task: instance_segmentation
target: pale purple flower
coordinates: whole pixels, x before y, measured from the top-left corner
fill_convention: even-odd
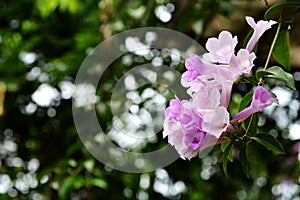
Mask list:
[[[235,80],[232,75],[231,71],[229,70],[228,65],[218,65],[204,62],[200,57],[192,53],[186,61],[185,65],[188,70],[183,75],[181,79],[181,83],[183,86],[188,88],[187,92],[191,97],[194,92],[206,91],[208,87],[209,89],[216,88],[221,92],[222,99],[221,97],[221,105],[227,107],[229,103],[231,94],[231,89],[233,84]]]
[[[228,107],[231,95],[232,86],[235,80],[235,79],[232,78],[232,75],[228,68],[228,67],[223,66],[219,66],[219,68],[212,73],[213,75],[213,79],[217,84],[217,86],[215,86],[219,91],[221,95],[220,104],[221,106]]]
[[[189,101],[176,98],[170,101],[170,106],[166,109],[165,114],[163,137],[168,137],[168,142],[175,147],[180,157],[190,159],[198,154],[198,152],[207,147],[215,144],[221,136],[223,132],[229,131],[233,131],[234,127],[229,124],[229,114],[227,110],[231,95],[232,86],[235,80],[242,74],[250,74],[253,66],[253,62],[256,57],[254,53],[251,52],[255,44],[262,34],[272,26],[276,22],[272,21],[260,21],[256,24],[252,17],[246,17],[247,23],[255,30],[248,44],[246,49],[240,49],[235,56],[235,48],[237,44],[237,36],[233,37],[229,31],[222,31],[217,38],[209,38],[205,46],[209,52],[203,55],[203,59],[194,54],[190,54],[190,56],[185,62],[186,72],[182,75],[181,82],[183,86],[188,88],[187,93],[192,97]],[[259,85],[255,91],[250,106],[236,115],[233,120],[238,121],[242,121],[249,117],[253,113],[261,111],[267,106],[277,101],[276,97]]]
[[[198,149],[204,145],[206,141],[207,133],[200,129],[199,127],[195,126],[190,126],[192,127],[187,127],[184,134],[184,141],[187,146],[193,150],[197,150]]]
[[[192,101],[192,105],[197,113],[201,116],[202,116],[202,130],[217,138],[219,138],[221,135],[227,128],[229,124],[229,114],[225,107],[220,105],[221,96],[220,92],[217,88],[213,88],[210,92],[209,90],[202,92],[194,93],[193,96]]]
[[[236,47],[237,43],[237,37],[232,37],[231,33],[227,31],[223,31],[219,34],[219,38],[209,38],[206,44],[206,49],[210,52],[203,55],[204,59],[205,59],[211,62],[218,63],[225,63],[225,64],[229,63],[229,62],[231,58],[234,53],[234,48]]]
[[[182,107],[182,105],[179,99],[177,97],[176,99],[172,99],[170,102],[170,106],[165,110],[165,118],[169,120],[177,120],[177,122],[180,118],[180,115]]]
[[[164,138],[168,136],[168,142],[173,146],[174,146],[177,151],[182,159],[186,159],[184,158],[190,159],[193,157],[197,156],[198,152],[198,150],[194,150],[187,146],[184,141],[184,135],[183,128],[180,122],[179,121],[169,120],[165,120],[164,124],[163,125],[164,128],[163,135]]]
[[[220,100],[221,96],[219,91],[216,87],[211,90],[209,88],[202,92],[194,93],[193,97],[190,101],[184,100],[181,101],[177,98],[170,101],[170,106],[166,109],[165,114],[163,137],[168,137],[168,142],[175,147],[182,158],[190,159],[196,155],[204,147],[209,140],[210,144],[216,142],[221,135],[227,128],[229,124],[229,114],[224,106],[220,106]]]
[[[246,47],[246,49],[250,52],[252,51],[255,45],[264,32],[271,28],[272,25],[276,24],[276,22],[272,20],[268,21],[261,20],[256,23],[252,17],[247,16],[246,19],[247,22],[254,30],[253,34],[250,39]]]
[[[220,137],[222,133],[226,131],[229,124],[229,114],[226,108],[222,106],[220,106],[213,110],[206,112],[204,116],[203,117],[202,130],[208,133],[216,138],[218,138]]]
[[[187,92],[191,97],[193,93],[203,91],[207,88],[209,84],[213,84],[216,82],[212,80],[210,81],[209,82],[205,76],[200,76],[198,77],[192,81],[191,82],[187,82],[183,79],[181,79],[181,83],[183,87],[188,87]]]
[[[216,69],[218,66],[213,64],[204,62],[198,55],[194,54],[190,54],[190,56],[189,58],[185,60],[185,66],[187,70],[187,71],[183,73],[182,78],[183,85],[184,84],[188,84],[186,83],[191,82],[201,76],[205,76],[207,79],[211,78],[212,74]]]
[[[201,69],[204,64],[201,60],[201,58],[195,54],[190,54],[190,56],[189,58],[185,60],[185,66],[187,70],[187,71],[183,73],[182,78],[183,79],[187,82],[190,82],[194,80],[199,76],[202,74],[201,71]]]
[[[233,120],[236,121],[243,121],[253,114],[253,113],[260,112],[266,107],[270,105],[275,102],[276,103],[278,103],[278,100],[275,95],[267,91],[264,87],[260,86],[258,86],[255,91],[253,97],[252,101],[249,107],[246,108],[240,112],[235,116]]]
[[[181,117],[180,121],[183,126],[184,134],[184,142],[187,146],[193,150],[197,150],[205,144],[206,140],[207,133],[206,132],[202,130],[202,123],[203,121],[201,116],[195,112],[192,108],[186,107],[184,107]]]
[[[192,107],[190,102],[185,100],[181,101],[175,99],[170,102],[170,107],[166,110],[165,114],[166,118],[164,123],[164,127],[163,136],[164,137],[168,136],[168,142],[173,145],[183,159],[188,158],[186,159],[190,159],[195,156],[196,156],[200,148],[205,144],[206,140],[207,133],[202,130],[202,117],[194,111]]]
[[[217,88],[212,89],[211,91],[208,87],[205,91],[194,93],[192,97],[192,105],[198,113],[200,113],[204,110],[214,110],[219,106],[220,102],[220,93]]]
[[[250,73],[253,66],[254,66],[253,62],[256,57],[255,53],[254,52],[250,53],[248,50],[244,49],[240,49],[237,54],[237,56],[233,55],[229,63],[229,71],[231,72],[233,80],[236,80],[240,75],[244,74],[246,75]]]

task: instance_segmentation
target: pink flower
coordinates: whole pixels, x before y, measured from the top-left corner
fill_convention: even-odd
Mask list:
[[[252,101],[249,107],[246,108],[240,112],[235,116],[233,120],[236,121],[243,121],[253,114],[253,113],[260,112],[266,107],[270,105],[275,102],[276,103],[278,103],[276,96],[269,92],[264,88],[262,86],[258,86],[255,91],[253,97]]]
[[[232,37],[231,33],[227,31],[223,31],[219,34],[219,38],[209,38],[206,44],[206,49],[210,52],[203,55],[204,59],[205,59],[211,62],[220,63],[229,63],[229,62],[231,58],[234,53],[234,49],[237,44],[237,37]]]
[[[229,69],[232,75],[232,77],[235,81],[240,75],[244,74],[248,74],[250,73],[253,66],[254,66],[253,62],[256,57],[255,53],[249,53],[249,51],[245,49],[240,49],[237,54],[237,56],[233,55],[230,61],[229,66],[230,66]]]
[[[247,22],[254,30],[253,34],[250,39],[247,45],[246,49],[250,52],[252,51],[255,45],[264,32],[271,28],[272,25],[276,24],[276,22],[271,20],[269,21],[267,21],[261,20],[256,23],[252,17],[247,16],[246,19]]]

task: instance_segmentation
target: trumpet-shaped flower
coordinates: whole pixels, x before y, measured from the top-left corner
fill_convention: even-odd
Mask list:
[[[272,25],[276,24],[276,22],[272,20],[268,21],[261,20],[256,23],[252,17],[247,16],[246,19],[247,23],[252,27],[254,31],[248,43],[247,44],[246,49],[250,52],[252,51],[255,45],[264,32],[271,28]]]
[[[246,108],[240,112],[235,116],[233,120],[236,121],[243,121],[253,114],[253,113],[260,112],[266,107],[270,105],[275,102],[276,103],[278,103],[278,101],[275,95],[267,91],[264,87],[260,86],[258,86],[255,91],[253,97],[252,101],[249,107]]]

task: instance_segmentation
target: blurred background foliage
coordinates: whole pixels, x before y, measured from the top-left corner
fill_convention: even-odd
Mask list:
[[[202,159],[195,158],[191,161],[178,160],[167,167],[149,173],[133,174],[117,171],[105,166],[99,162],[86,151],[77,134],[72,117],[72,100],[74,88],[73,81],[82,62],[89,52],[102,41],[120,32],[137,27],[164,27],[179,31],[193,38],[203,45],[208,37],[215,36],[222,30],[229,29],[242,40],[250,30],[244,19],[245,15],[252,15],[258,20],[262,19],[267,6],[265,1],[195,0],[191,1],[145,0],[29,0],[0,0],[0,199],[77,199],[191,199],[299,199],[300,185],[300,171],[299,167],[300,153],[299,87],[300,73],[296,70],[299,65],[292,53],[292,70],[298,90],[293,92],[276,82],[268,83],[278,97],[281,105],[269,108],[260,116],[259,125],[282,142],[287,153],[283,155],[276,155],[258,145],[252,145],[250,151],[250,179],[246,178],[234,154],[234,162],[229,164],[228,169],[230,177],[226,178],[221,170],[222,160],[220,146],[216,146],[208,156]],[[113,86],[124,72],[147,60],[139,60],[135,54],[115,62],[118,67],[105,74],[103,87],[97,89],[96,93],[103,95],[101,101],[95,101],[99,112],[99,122],[107,129],[112,126],[112,115],[110,111],[110,97]],[[273,32],[271,31],[262,39],[263,43],[259,45],[256,66],[262,66],[268,51]],[[234,113],[242,97],[250,89],[244,84],[238,84],[234,89],[231,107]],[[298,30],[293,23],[291,31],[292,51],[299,55],[299,37],[293,37]],[[167,144],[158,133],[157,138],[150,142],[159,146]],[[182,71],[184,63],[180,62],[177,68]],[[96,88],[84,88],[94,93]],[[164,98],[161,106],[166,106],[167,102]],[[147,142],[141,148],[147,150]],[[269,0],[269,4],[277,2]]]

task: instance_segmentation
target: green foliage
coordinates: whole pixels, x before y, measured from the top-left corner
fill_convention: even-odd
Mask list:
[[[283,66],[288,70],[290,70],[290,47],[289,36],[289,32],[288,30],[284,30],[280,32],[277,39],[272,53],[277,62]]]
[[[222,150],[224,152],[223,157],[223,165],[222,165],[224,173],[225,173],[226,177],[228,177],[227,166],[227,162],[230,158],[232,161],[232,144],[233,143],[230,142],[226,143],[224,151]],[[231,157],[230,155],[231,153]]]
[[[294,7],[298,5],[300,5],[300,2],[298,1],[294,1],[294,0],[292,1],[284,1],[276,4],[270,8],[266,11],[264,16],[265,20],[268,20],[272,14],[278,11],[282,11],[282,9],[289,7]]]
[[[62,11],[67,11],[73,14],[76,14],[79,10],[80,12],[80,8],[82,8],[82,4],[81,1],[77,0],[35,0],[36,6],[39,11],[40,15],[44,18],[48,17],[50,15],[54,12],[56,8],[58,8]]]
[[[284,154],[285,154],[285,152],[282,146],[272,135],[265,133],[259,133],[250,138],[252,139],[266,147],[267,149],[272,150],[279,153]]]
[[[273,66],[264,71],[259,71],[256,73],[256,77],[259,81],[260,78],[271,78],[282,81],[286,86],[294,90],[296,89],[295,84],[295,82],[293,77],[294,76],[289,73],[284,71],[281,67],[275,66]]]
[[[248,143],[247,143],[245,144],[244,144],[240,150],[239,155],[240,162],[242,166],[243,171],[247,178],[251,177],[250,176],[249,171],[248,154]]]
[[[221,145],[221,151],[224,152],[227,147],[232,143],[228,141],[227,142],[223,142]],[[230,149],[228,156],[228,160],[232,162],[233,162],[233,157],[232,152]]]
[[[59,198],[63,200],[68,199],[69,199],[70,195],[70,194],[73,190],[77,190],[84,187],[89,188],[93,186],[103,189],[107,188],[107,184],[103,179],[97,178],[88,179],[82,175],[76,175],[78,176],[73,176],[66,178],[62,184],[59,188],[58,193]]]

